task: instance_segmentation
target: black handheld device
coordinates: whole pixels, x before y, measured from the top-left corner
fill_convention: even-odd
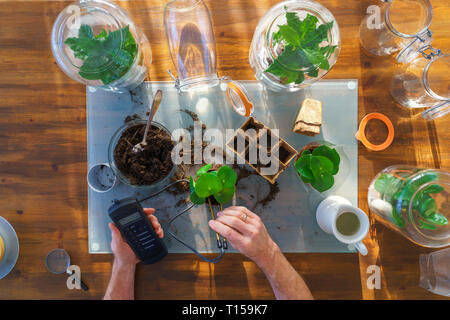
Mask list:
[[[162,259],[167,255],[168,251],[163,241],[159,238],[144,212],[142,207],[136,198],[129,197],[115,202],[108,210],[108,214],[136,255],[144,264],[152,264]]]

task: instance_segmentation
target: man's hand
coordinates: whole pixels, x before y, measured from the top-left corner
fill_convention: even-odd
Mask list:
[[[273,257],[279,250],[278,246],[273,242],[259,216],[244,207],[238,207],[236,206],[227,208],[217,214],[218,219],[209,221],[209,226],[228,240],[233,247],[241,253],[251,259],[261,267],[270,262]]]
[[[109,227],[112,233],[112,237],[111,248],[114,254],[116,260],[119,264],[124,265],[131,265],[135,266],[139,261],[139,260],[134,253],[126,241],[122,237],[120,232],[114,223],[109,223]],[[163,238],[164,234],[160,224],[157,219],[153,214],[156,210],[152,208],[144,208],[144,212],[148,217],[157,235],[161,238]]]

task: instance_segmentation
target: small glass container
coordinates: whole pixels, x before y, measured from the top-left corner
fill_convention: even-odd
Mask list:
[[[361,45],[372,54],[381,56],[388,55],[398,51],[408,45],[411,41],[415,41],[423,43],[427,42],[431,42],[431,34],[428,30],[432,20],[433,13],[431,4],[429,0],[393,0],[389,1],[383,0],[376,5],[370,5],[367,9],[367,14],[362,21],[359,29]]]
[[[450,202],[449,198],[450,186],[450,174],[440,170],[419,168],[403,165],[395,165],[386,168],[376,175],[369,187],[368,198],[370,210],[375,213],[376,219],[388,227],[398,232],[413,242],[424,247],[438,248],[450,245],[450,226],[448,222],[450,215]]]
[[[106,0],[79,0],[65,8],[59,15],[54,23],[51,38],[51,45],[53,54],[58,65],[70,78],[89,86],[98,86],[110,89],[124,88],[133,89],[143,82],[148,73],[152,57],[149,43],[145,35],[133,22],[126,11],[112,1]]]
[[[256,28],[251,45],[249,57],[250,65],[255,75],[255,78],[262,82],[267,88],[273,91],[286,91],[291,92],[296,91],[319,80],[328,73],[336,62],[339,54],[341,45],[339,29],[337,22],[330,11],[318,3],[310,0],[299,1],[295,0],[287,0],[279,3],[271,8],[260,20]],[[318,18],[317,26],[333,22],[331,29],[327,31],[326,40],[319,43],[319,47],[324,48],[328,46],[335,46],[334,50],[325,51],[325,57],[328,59],[329,69],[327,70],[320,68],[318,63],[313,63],[308,67],[301,67],[303,57],[295,57],[295,62],[299,67],[292,67],[292,62],[289,66],[280,62],[279,67],[285,71],[297,74],[304,73],[304,80],[300,83],[291,82],[287,84],[278,76],[266,71],[283,52],[285,47],[284,40],[280,42],[273,39],[280,29],[279,26],[287,24],[286,13],[296,13],[298,18],[303,21],[308,14]],[[309,75],[309,74],[317,71],[317,75]]]
[[[150,185],[136,185],[132,184],[126,176],[120,171],[115,162],[114,157],[114,151],[116,146],[124,131],[131,127],[138,125],[146,125],[148,121],[144,120],[131,120],[117,130],[113,135],[110,141],[108,149],[108,154],[109,166],[113,171],[120,181],[129,186],[136,189],[159,189],[165,186],[169,183],[170,178],[175,174],[176,170],[176,165],[173,165],[172,169],[168,175]],[[160,123],[152,121],[151,125],[159,128],[166,132],[170,136],[172,136],[170,131],[162,125]]]

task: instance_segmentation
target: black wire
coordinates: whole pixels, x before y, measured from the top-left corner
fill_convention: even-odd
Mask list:
[[[222,247],[219,248],[220,255],[213,259],[209,259],[185,242],[177,237],[176,235],[169,230],[172,224],[176,219],[184,214],[193,208],[196,205],[192,203],[186,207],[184,210],[174,216],[173,218],[169,219],[168,228],[168,233],[176,240],[196,254],[199,257],[203,260],[210,263],[216,263],[220,261],[224,253],[224,251]],[[144,198],[136,201],[141,203],[160,194],[172,186],[178,183],[184,182],[189,183],[189,180],[185,179],[181,179],[171,183],[160,190]]]

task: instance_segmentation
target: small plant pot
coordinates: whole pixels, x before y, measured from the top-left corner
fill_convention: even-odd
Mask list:
[[[163,175],[156,180],[149,183],[136,182],[136,178],[130,176],[130,172],[123,172],[126,167],[123,163],[118,163],[116,148],[121,141],[122,136],[131,128],[139,126],[145,126],[147,121],[141,120],[131,120],[117,130],[112,137],[109,144],[108,154],[109,160],[109,164],[111,168],[120,181],[129,186],[136,189],[153,189],[160,188],[167,185],[170,179],[174,174],[176,170],[176,165],[173,164],[171,158],[169,159],[171,167],[167,170],[167,174]],[[172,142],[171,134],[169,130],[157,122],[152,122],[150,130],[153,128],[158,128],[168,136]],[[142,140],[142,134],[140,138],[134,137],[133,141],[129,141],[127,152],[131,152],[133,146]],[[149,168],[145,168],[143,174],[149,170]],[[160,168],[156,168],[155,170],[160,170]]]
[[[322,145],[325,145],[336,150],[340,157],[339,172],[334,176],[334,184],[330,189],[320,192],[314,188],[312,186],[310,183],[304,183],[301,179],[299,173],[295,170],[301,181],[305,186],[308,192],[313,192],[320,193],[324,195],[330,195],[335,193],[341,186],[344,182],[348,176],[350,171],[350,161],[342,145],[336,145],[330,142],[326,141],[314,141],[304,146],[296,155],[295,160],[292,162],[294,166],[295,163],[300,157],[303,151],[308,150],[312,151],[316,148]]]

